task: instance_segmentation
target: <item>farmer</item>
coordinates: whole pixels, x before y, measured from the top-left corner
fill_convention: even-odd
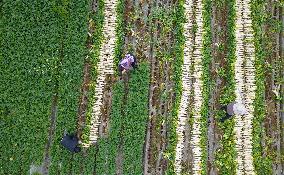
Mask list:
[[[234,115],[244,115],[248,113],[247,109],[245,108],[244,104],[235,102],[232,102],[227,105],[222,107],[221,109],[225,111],[227,115],[220,119],[221,122],[223,122],[228,119],[232,117]]]
[[[73,152],[77,153],[81,151],[81,149],[78,145],[79,140],[78,139],[74,134],[67,135],[69,134],[64,133],[64,135],[61,141],[61,144],[67,149],[72,152]]]
[[[137,67],[137,64],[135,56],[132,54],[129,53],[125,55],[124,59],[122,59],[119,63],[118,69],[119,71],[119,76],[120,76],[124,73],[129,70],[134,69]]]

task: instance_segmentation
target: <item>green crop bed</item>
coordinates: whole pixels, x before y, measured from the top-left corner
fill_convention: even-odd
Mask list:
[[[139,69],[134,72],[131,76],[129,83],[129,89],[125,111],[125,116],[122,116],[123,121],[123,129],[122,133],[123,141],[123,174],[143,174],[142,166],[143,148],[146,128],[148,117],[148,94],[149,86],[150,72],[148,64],[143,63],[139,65]]]
[[[52,3],[48,1],[38,2],[40,1],[5,1],[1,3],[1,14],[0,18],[1,22],[1,32],[0,83],[0,111],[4,111],[0,113],[0,126],[1,130],[0,143],[0,174],[27,174],[31,164],[41,165],[43,157],[45,143],[47,141],[52,98],[54,82],[54,71],[59,53],[58,51],[60,43],[60,21],[57,17],[56,13],[53,9]]]
[[[236,16],[235,11],[235,1],[231,1],[227,1],[229,7],[227,28],[228,32],[228,54],[226,60],[226,67],[219,71],[219,76],[224,78],[226,80],[226,84],[224,89],[221,93],[220,101],[221,105],[225,105],[229,103],[235,99],[235,91],[234,68],[234,64],[236,59],[235,52],[236,48],[235,31],[235,20]],[[223,123],[218,122],[218,127],[221,128],[223,137],[220,142],[220,147],[216,153],[216,164],[218,169],[221,174],[235,174],[237,165],[236,160],[236,155],[237,157],[234,140],[235,136],[234,129],[235,124],[234,120],[228,120]],[[216,115],[217,121],[225,115],[223,111],[219,110]]]
[[[204,8],[203,15],[203,28],[204,32],[203,37],[203,51],[202,49],[203,56],[202,60],[203,70],[202,79],[203,83],[202,92],[203,99],[203,103],[201,111],[201,135],[200,146],[202,149],[202,158],[201,167],[202,169],[201,174],[206,175],[204,174],[208,174],[207,169],[207,157],[208,153],[207,148],[207,135],[209,112],[209,104],[210,92],[212,85],[210,74],[210,69],[209,67],[212,60],[211,50],[212,51],[211,47],[212,43],[211,22],[211,13],[212,15],[211,4],[212,6],[211,0],[204,0],[203,3],[203,10]]]
[[[175,151],[177,143],[177,136],[176,131],[178,119],[178,112],[181,99],[182,91],[182,69],[184,54],[184,48],[185,38],[183,34],[184,29],[183,25],[185,21],[184,10],[183,6],[184,2],[179,2],[177,6],[176,7],[175,12],[173,15],[173,22],[176,27],[174,31],[174,38],[176,38],[175,49],[174,55],[173,70],[175,73],[173,76],[174,83],[175,97],[173,106],[171,114],[169,120],[169,137],[168,135],[169,140],[168,141],[169,143],[166,150],[165,155],[168,159],[167,175],[168,174],[175,174],[174,168],[175,156]]]
[[[1,76],[1,94],[0,98],[1,102],[1,121],[1,148],[9,150],[4,152],[1,158],[1,165],[0,172],[7,174],[20,174],[24,172],[28,172],[31,164],[38,165],[42,164],[44,152],[44,148],[47,141],[50,122],[51,108],[52,99],[54,95],[58,94],[58,104],[56,104],[58,109],[55,135],[51,152],[51,160],[52,164],[51,173],[56,171],[55,168],[60,158],[64,167],[69,168],[63,164],[68,163],[70,155],[59,146],[60,139],[64,129],[74,132],[76,128],[76,115],[83,69],[83,62],[86,53],[86,49],[85,45],[87,33],[87,17],[89,8],[89,1],[81,1],[80,3],[73,1],[53,1],[35,2],[5,1],[2,10],[1,22],[5,25],[1,26],[1,30],[4,34],[1,40]]]
[[[105,139],[99,139],[98,143],[99,149],[97,157],[96,173],[101,174],[115,174],[116,170],[116,160],[119,150],[119,146],[121,146],[120,150],[123,156],[122,161],[123,164],[122,169],[123,173],[128,174],[142,174],[142,164],[143,146],[148,115],[148,107],[147,109],[148,101],[149,75],[149,67],[147,63],[141,63],[138,69],[134,71],[130,74],[129,84],[129,89],[127,93],[123,82],[119,82],[114,85],[112,107],[110,118],[110,122],[109,137]]]
[[[119,146],[120,140],[120,133],[122,125],[122,118],[126,116],[121,116],[121,112],[123,104],[123,95],[124,89],[123,84],[122,82],[114,85],[113,89],[112,106],[110,118],[110,128],[108,132],[108,138],[104,139],[102,138],[98,140],[98,152],[95,172],[98,174],[115,174],[116,165],[115,164],[115,158],[117,154],[118,144]]]
[[[67,175],[71,170],[72,166],[76,167],[76,163],[72,164],[72,155],[60,145],[60,141],[63,135],[65,128],[70,133],[76,131],[77,121],[77,114],[81,83],[82,83],[83,65],[87,52],[86,44],[87,36],[87,23],[89,8],[89,1],[82,1],[78,2],[73,0],[71,1],[63,1],[59,3],[57,7],[59,16],[61,19],[61,47],[60,45],[61,52],[58,64],[58,73],[56,78],[58,83],[58,87],[57,91],[58,95],[58,110],[55,133],[53,143],[51,150],[51,161],[50,174],[56,174],[56,172],[60,172]]]
[[[97,144],[84,149],[79,154],[72,154],[59,144],[65,130],[70,133],[74,133],[77,129],[79,104],[83,79],[84,63],[89,63],[91,68],[86,118],[83,128],[82,139],[85,144],[89,142],[91,116],[94,100],[97,75],[97,65],[100,53],[100,49],[104,40],[103,31],[105,0],[96,0],[97,6],[96,10],[92,9],[95,3],[91,0],[76,1],[72,0],[44,0],[40,1],[28,0],[1,0],[0,5],[0,175],[13,175],[28,174],[32,165],[39,166],[43,165],[47,145],[50,135],[52,109],[56,109],[55,118],[55,129],[53,133],[49,150],[49,175],[60,174],[84,174],[112,175],[118,172],[117,162],[121,162],[120,168],[123,174],[130,175],[143,175],[143,158],[146,157],[143,152],[149,113],[150,60],[138,57],[139,66],[137,70],[129,72],[128,82],[118,81],[111,85],[112,103],[106,137],[98,139]],[[125,43],[131,46],[131,50],[137,50],[136,56],[140,52],[146,53],[158,50],[158,57],[165,53],[170,55],[173,59],[171,63],[171,72],[167,74],[172,82],[174,98],[170,114],[167,113],[166,150],[163,154],[162,170],[164,174],[175,175],[174,165],[176,157],[178,112],[181,101],[182,89],[182,68],[184,56],[185,38],[184,34],[185,13],[184,8],[185,0],[175,1],[167,14],[162,13],[163,6],[155,1],[140,1],[136,4],[125,0],[117,0],[116,17],[114,64],[114,70],[123,55]],[[272,67],[267,63],[267,58],[273,58],[274,50],[268,48],[274,41],[273,37],[269,38],[270,34],[278,34],[284,25],[268,10],[269,2],[262,0],[252,0],[250,4],[254,35],[256,92],[252,139],[253,143],[253,162],[256,174],[265,175],[273,174],[275,167],[280,156],[275,156],[278,150],[274,149],[275,140],[267,137],[270,131],[264,124],[268,120],[266,89],[266,73],[270,71],[278,73],[280,66]],[[218,8],[228,8],[226,16],[217,22],[225,21],[227,29],[216,34],[216,37],[226,37],[226,43],[221,43],[216,52],[226,51],[224,67],[217,68],[218,78],[225,81],[225,87],[219,90],[221,97],[217,100],[220,105],[225,105],[235,100],[235,79],[234,68],[236,60],[236,0],[202,0],[203,7],[202,60],[203,72],[202,76],[203,84],[202,90],[203,102],[201,112],[201,140],[202,158],[200,164],[202,168],[201,174],[208,174],[208,138],[207,134],[208,130],[209,99],[215,85],[210,74],[209,66],[214,63],[212,55],[214,32],[219,32],[217,27],[212,30],[213,3]],[[223,110],[217,110],[215,117],[216,121],[215,130],[217,134],[217,149],[214,156],[214,165],[210,165],[220,174],[236,175],[237,161],[234,129],[235,125],[234,119],[227,120],[223,123],[217,121],[225,115]],[[174,42],[173,52],[163,48],[164,39],[159,40],[155,43],[149,43],[149,48],[138,48],[140,43],[135,44],[128,41],[141,41],[141,33],[145,32],[145,36],[150,36],[157,30],[160,36],[171,38]],[[272,2],[276,15],[278,7],[283,9],[283,2]],[[151,156],[155,157],[157,145],[152,144]],[[151,29],[153,18],[159,19],[156,26]],[[125,4],[135,4],[135,8],[128,9]],[[280,84],[283,80],[277,76],[275,82]],[[153,65],[153,69],[157,68],[161,69],[161,64]],[[138,15],[137,11],[143,11],[144,17]],[[143,44],[151,40],[146,37]],[[115,74],[112,78],[117,79],[117,69]],[[173,32],[173,37],[167,36]],[[272,131],[278,130],[272,126]],[[277,127],[283,130],[283,125]],[[92,36],[87,34],[91,31]],[[195,0],[193,7],[197,4]]]

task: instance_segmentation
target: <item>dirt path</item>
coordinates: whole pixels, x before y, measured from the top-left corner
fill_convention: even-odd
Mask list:
[[[47,143],[45,147],[45,151],[44,160],[42,168],[42,173],[45,175],[49,174],[48,173],[48,169],[50,164],[50,149],[52,144],[52,140],[54,135],[56,123],[57,112],[57,108],[58,96],[57,94],[53,96],[52,105],[50,121],[51,120],[49,131],[49,134]]]
[[[227,26],[228,16],[228,3],[218,3],[217,1],[213,1],[212,8],[212,37],[213,35],[212,41],[213,45],[212,46],[212,54],[213,58],[210,66],[212,81],[212,86],[213,90],[211,91],[209,107],[209,116],[208,139],[208,159],[207,166],[208,164],[207,170],[210,175],[214,175],[218,174],[217,168],[214,164],[215,154],[214,156],[215,151],[220,147],[219,142],[222,136],[220,130],[217,126],[217,121],[215,119],[216,112],[221,108],[220,102],[221,92],[224,90],[226,81],[224,77],[219,75],[217,71],[221,68],[228,68],[226,59],[227,55],[227,44],[223,44],[228,42]],[[218,49],[222,44],[225,49]]]
[[[174,2],[170,1],[163,2],[158,0],[151,3],[149,7],[151,10],[149,25],[151,38],[149,45],[150,45],[149,52],[149,58],[151,66],[151,83],[149,89],[149,118],[148,122],[144,148],[144,174],[163,174],[167,166],[167,162],[163,155],[167,144],[167,122],[172,104],[173,95],[172,90],[173,83],[170,79],[171,73],[171,61],[167,60],[166,55],[171,56],[173,46],[173,42],[168,42],[173,40],[171,31],[165,31],[167,25],[172,26],[169,14],[173,7]],[[160,17],[157,15],[164,15],[164,17]],[[169,18],[166,20],[163,18]]]
[[[269,147],[269,151],[265,154],[273,159],[272,166],[273,174],[280,175],[283,168],[280,162],[281,162],[281,121],[280,106],[281,108],[280,101],[276,99],[279,98],[280,86],[279,80],[281,76],[281,60],[280,55],[281,51],[280,44],[280,38],[276,28],[275,27],[275,22],[280,20],[280,9],[276,2],[269,0],[265,8],[267,17],[269,22],[266,23],[264,27],[265,39],[265,43],[266,59],[266,63],[272,67],[270,68],[266,67],[265,76],[265,93],[266,113],[266,117],[264,122],[264,126],[266,130],[264,138],[266,141],[265,145]],[[269,141],[271,138],[271,142]]]
[[[114,82],[114,78],[113,75],[106,75],[105,84],[105,88],[103,93],[102,112],[101,119],[101,123],[99,127],[99,137],[104,138],[108,137],[109,125],[110,116],[112,101],[112,86]]]
[[[89,89],[90,77],[90,73],[91,65],[89,62],[89,60],[86,60],[84,66],[83,79],[83,83],[81,89],[81,94],[79,106],[78,113],[77,136],[79,138],[81,138],[82,132],[84,128],[86,119],[87,106],[88,102],[88,98],[87,94]]]
[[[280,89],[281,98],[282,100],[280,102],[280,122],[281,126],[280,131],[281,129],[280,139],[281,151],[281,155],[284,155],[284,84],[281,84]],[[280,72],[280,77],[284,77],[284,70],[283,72],[284,66],[284,54],[283,56],[284,48],[284,29],[283,27],[279,34],[279,54],[282,65],[282,68]],[[282,21],[282,25],[284,25],[284,14],[283,7],[279,7],[279,21]],[[284,159],[281,160],[282,169],[282,173],[284,173]]]
[[[249,113],[243,116],[236,115],[236,123],[235,127],[236,137],[237,163],[237,174],[254,174],[254,170],[252,154],[252,124],[253,114],[254,108],[253,103],[255,96],[255,72],[254,63],[255,51],[253,43],[253,33],[251,25],[252,21],[250,17],[250,11],[249,0],[241,1],[237,0],[236,5],[236,42],[237,40],[236,49],[237,59],[235,65],[235,72],[236,90],[235,88],[236,100],[237,102],[244,103]]]

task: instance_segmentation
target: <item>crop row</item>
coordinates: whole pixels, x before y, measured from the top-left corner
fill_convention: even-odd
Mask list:
[[[254,105],[255,106],[253,124],[253,152],[254,166],[256,174],[281,174],[281,159],[283,160],[283,153],[277,151],[278,144],[282,145],[281,138],[281,127],[276,126],[278,121],[274,119],[277,118],[281,115],[277,108],[273,105],[278,102],[277,95],[272,93],[272,87],[278,83],[277,76],[278,66],[283,69],[283,65],[277,56],[272,54],[278,51],[277,44],[277,35],[283,28],[283,22],[279,21],[276,14],[268,9],[275,9],[272,11],[277,11],[277,7],[283,6],[283,2],[278,1],[272,2],[268,5],[266,1],[258,1],[252,0],[251,6],[252,12],[252,26],[254,30],[254,41],[256,57],[255,63],[256,71],[256,95]],[[267,125],[268,121],[274,121],[275,121]],[[283,161],[282,162],[282,174],[283,172]],[[278,143],[277,137],[280,138]],[[283,79],[280,78],[280,83]],[[272,96],[273,101],[270,100]],[[271,110],[276,110],[272,112]],[[277,93],[276,88],[275,91]],[[282,129],[283,131],[283,124]]]
[[[165,155],[168,159],[168,166],[166,172],[168,174],[175,174],[176,147],[178,142],[177,128],[178,126],[178,113],[179,111],[182,94],[182,67],[184,59],[184,50],[185,38],[183,34],[184,30],[184,25],[185,20],[183,3],[179,3],[176,7],[175,12],[173,15],[174,21],[173,21],[176,26],[174,37],[176,39],[174,56],[173,72],[175,72],[175,74],[173,74],[174,88],[175,97],[173,106],[170,119],[169,120],[169,124],[168,122],[169,128],[168,135],[169,143],[166,150]]]
[[[70,171],[74,174],[93,174],[94,168],[97,148],[93,146],[88,148],[84,148],[85,144],[89,144],[90,126],[90,122],[92,111],[96,84],[96,80],[98,72],[97,71],[97,67],[99,59],[100,48],[102,43],[103,36],[102,35],[103,22],[104,18],[103,12],[104,8],[104,4],[103,0],[100,0],[95,2],[96,1],[89,2],[89,8],[90,12],[88,18],[88,34],[87,43],[88,51],[85,58],[85,63],[90,64],[90,74],[89,85],[88,83],[89,89],[87,95],[87,107],[85,117],[85,123],[82,123],[82,132],[81,139],[83,143],[83,147],[82,151],[78,154],[74,154],[72,160],[74,162],[72,167]],[[97,7],[95,7],[95,3],[97,3]]]
[[[59,54],[58,50],[60,43],[60,21],[53,9],[52,3],[48,1],[38,2],[5,1],[5,3],[1,2],[1,29],[0,72],[1,76],[0,95],[0,124],[1,129],[0,144],[1,153],[0,164],[0,174],[27,174],[31,165],[41,165],[44,152],[44,146],[47,140],[48,135],[49,119],[51,111],[51,101],[54,89],[55,70]]]
[[[212,11],[211,7],[212,3],[211,0],[206,0],[202,1],[203,10],[202,12],[203,22],[203,26],[202,26],[204,31],[203,36],[203,42],[202,57],[203,55],[202,62],[203,72],[202,77],[203,83],[202,92],[203,102],[201,112],[201,117],[200,121],[201,125],[200,133],[201,131],[200,145],[202,153],[201,162],[200,161],[201,170],[202,171],[198,173],[204,175],[208,174],[207,168],[208,152],[208,137],[207,132],[208,128],[209,112],[209,101],[211,89],[212,82],[212,78],[210,72],[210,62],[212,62],[212,40],[211,21],[212,23],[211,17]]]
[[[249,113],[243,116],[239,115],[235,115],[236,123],[235,127],[236,137],[237,163],[238,163],[237,170],[237,174],[242,174],[244,173],[253,174],[254,171],[252,155],[252,142],[251,144],[252,136],[252,124],[251,126],[253,115],[253,101],[255,97],[255,86],[254,81],[255,83],[254,71],[255,73],[254,64],[254,56],[253,35],[251,25],[250,12],[249,1],[236,1],[236,55],[237,57],[235,65],[235,73],[236,89],[235,87],[236,101],[239,102],[244,103]]]
[[[166,148],[167,133],[169,114],[171,110],[173,96],[171,75],[173,74],[172,68],[174,49],[172,40],[174,40],[173,35],[173,31],[168,29],[173,29],[173,22],[174,4],[170,3],[166,6],[156,5],[151,6],[151,11],[148,17],[148,23],[153,23],[149,25],[150,41],[150,62],[151,66],[149,94],[149,112],[146,137],[145,139],[144,160],[144,174],[158,174],[164,171],[167,158],[163,155]]]
[[[254,40],[256,51],[256,87],[257,85],[256,91],[255,104],[254,102],[255,108],[255,116],[253,120],[253,139],[252,137],[253,145],[253,153],[255,172],[258,174],[272,174],[271,169],[271,164],[272,160],[267,157],[264,158],[261,153],[263,152],[263,148],[261,144],[262,134],[264,132],[264,128],[262,128],[261,124],[264,120],[265,116],[265,95],[264,97],[265,89],[265,84],[262,82],[265,82],[265,74],[264,70],[265,60],[265,53],[262,47],[262,31],[261,27],[263,24],[263,13],[262,8],[264,1],[261,3],[252,0],[252,14],[254,34],[255,40]]]
[[[185,135],[184,134],[186,126],[188,123],[188,109],[191,91],[190,78],[190,68],[192,64],[192,61],[190,57],[192,56],[193,48],[193,37],[192,35],[193,21],[190,19],[193,18],[193,0],[189,0],[184,3],[185,8],[183,16],[185,16],[186,20],[184,24],[183,29],[185,41],[184,46],[183,57],[182,74],[181,78],[182,84],[182,90],[181,99],[178,111],[178,121],[176,131],[178,139],[177,146],[176,144],[175,163],[175,173],[180,174],[182,170],[182,164],[184,144],[184,140]]]
[[[57,8],[58,16],[61,20],[61,46],[60,50],[61,50],[58,75],[57,79],[58,83],[58,110],[56,122],[55,132],[51,149],[51,159],[50,174],[56,174],[59,172],[66,174],[70,173],[72,166],[75,170],[77,164],[72,165],[72,154],[65,149],[59,144],[65,130],[69,133],[76,132],[78,101],[80,94],[80,88],[82,83],[84,58],[86,57],[87,49],[85,44],[87,39],[87,23],[89,8],[89,1],[84,1],[78,2],[71,0],[69,1],[60,1]]]
[[[122,133],[123,139],[123,174],[143,174],[142,163],[143,151],[143,147],[146,128],[148,116],[148,100],[149,80],[150,76],[149,75],[149,67],[147,63],[141,63],[138,70],[137,70],[130,75],[131,76],[129,84],[129,90],[127,98],[127,106],[125,110],[125,116],[123,116],[123,129]]]
[[[119,82],[114,85],[112,107],[110,118],[110,128],[108,132],[108,138],[100,138],[98,141],[99,151],[97,157],[96,173],[101,174],[115,174],[115,173],[119,167],[117,161],[123,162],[122,167],[123,174],[142,174],[142,161],[144,137],[148,115],[147,105],[148,101],[149,70],[149,66],[145,63],[141,63],[138,69],[130,74],[129,85],[129,91],[127,92],[123,83]],[[117,160],[119,152],[123,155],[121,160]]]
[[[225,68],[219,70],[218,72],[219,76],[223,78],[226,82],[225,87],[221,92],[220,103],[222,105],[226,105],[231,102],[235,100],[235,96],[234,91],[235,87],[234,74],[234,66],[236,58],[235,54],[236,50],[235,29],[235,16],[236,18],[235,9],[235,1],[229,1],[229,0],[225,2],[228,4],[228,9],[230,9],[228,12],[227,35],[228,39],[227,40],[227,54],[225,59],[226,61]],[[235,124],[234,120],[228,120],[223,123],[217,122],[217,127],[220,128],[222,137],[219,143],[220,146],[215,153],[215,164],[220,174],[226,174],[230,172],[232,174],[236,174],[236,152],[234,138],[234,128]],[[217,121],[225,115],[224,112],[219,109],[215,116]]]
[[[179,142],[177,143],[175,167],[176,165],[176,173],[180,174],[182,171],[181,161],[183,158],[182,152],[184,148],[184,137],[185,125],[189,125],[188,112],[187,110],[189,101],[189,96],[191,95],[190,78],[194,78],[197,82],[193,83],[192,89],[194,97],[193,100],[194,108],[192,112],[193,114],[193,126],[191,142],[192,146],[193,158],[192,173],[197,174],[202,173],[206,174],[207,144],[206,145],[207,139],[206,135],[207,127],[207,120],[209,93],[209,65],[211,58],[210,45],[211,47],[210,16],[211,2],[197,1],[195,14],[196,18],[196,23],[197,29],[194,37],[195,41],[193,41],[192,34],[194,24],[192,20],[193,16],[193,1],[185,1],[185,12],[187,21],[184,25],[184,34],[186,39],[184,49],[184,60],[182,82],[183,80],[183,91],[181,99],[181,105],[179,111],[179,121],[177,131],[179,138]],[[193,64],[193,73],[192,77],[190,75],[191,64]],[[203,7],[207,10],[202,10]],[[203,35],[203,30],[205,31]]]
[[[202,151],[200,146],[201,128],[201,113],[200,115],[202,105],[204,101],[203,100],[202,91],[203,83],[202,76],[203,72],[202,57],[203,41],[202,37],[203,33],[203,20],[202,13],[203,9],[202,0],[197,0],[196,5],[196,9],[195,13],[196,17],[196,24],[197,28],[196,30],[194,47],[193,54],[192,56],[194,65],[193,66],[194,71],[193,72],[193,76],[195,81],[193,84],[193,118],[193,127],[192,125],[193,130],[191,132],[192,135],[191,140],[193,156],[193,160],[192,171],[193,174],[198,174],[201,170],[201,161]]]
[[[98,152],[96,156],[97,158],[95,163],[96,165],[95,173],[100,174],[115,174],[116,172],[116,157],[118,153],[118,148],[121,141],[120,142],[121,136],[122,118],[126,116],[122,116],[123,102],[124,87],[122,82],[117,82],[119,83],[114,84],[112,92],[113,92],[112,101],[112,107],[110,117],[110,123],[108,133],[108,137],[106,138],[99,138],[97,142],[98,146]]]
[[[117,148],[119,144],[120,134],[120,129],[121,125],[120,120],[122,119],[121,112],[121,108],[123,101],[123,85],[121,82],[115,84],[112,89],[112,104],[110,118],[110,124],[109,128],[110,128],[107,132],[109,137],[105,138],[98,138],[96,147],[97,151],[95,155],[96,159],[94,163],[95,167],[95,173],[100,174],[115,174],[116,170],[116,166],[115,162],[117,153]],[[117,65],[119,60],[121,56],[121,49],[123,44],[124,28],[123,20],[124,4],[124,0],[118,0],[116,8],[116,26],[115,30],[116,36],[114,55],[114,65]],[[91,109],[89,113],[91,115]],[[89,149],[95,149],[90,147]]]
[[[83,130],[83,132],[81,137],[83,144],[83,148],[84,146],[89,144],[89,140],[91,124],[92,112],[93,106],[95,99],[96,80],[98,76],[98,73],[97,68],[99,60],[100,50],[103,40],[103,35],[104,13],[104,2],[103,0],[99,0],[98,2],[97,0],[98,7],[97,5],[97,10],[92,12],[89,16],[89,41],[91,45],[91,46],[88,53],[87,58],[91,65],[90,79],[88,97],[87,96],[88,101],[85,124]]]
[[[89,141],[92,143],[96,143],[98,136],[98,130],[100,123],[101,110],[103,94],[105,83],[106,74],[113,74],[113,61],[115,46],[115,38],[116,16],[116,9],[117,1],[116,0],[112,1],[105,2],[104,7],[105,11],[104,12],[103,35],[104,39],[100,49],[99,60],[97,67],[97,73],[98,75],[96,79],[95,94],[95,102],[94,102],[92,111],[91,116],[91,121],[90,126],[91,124],[90,133],[90,137]]]

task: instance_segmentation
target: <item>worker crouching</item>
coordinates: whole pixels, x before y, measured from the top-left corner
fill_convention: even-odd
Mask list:
[[[222,107],[221,109],[225,111],[226,112],[226,116],[225,116],[219,120],[222,122],[223,122],[228,119],[229,119],[234,115],[244,115],[248,114],[248,111],[242,103],[232,102],[227,105]]]
[[[70,151],[74,153],[77,153],[81,151],[81,148],[77,145],[79,145],[79,139],[74,135],[76,134],[64,134],[64,135],[61,141],[62,146],[69,150]]]
[[[129,53],[125,55],[124,59],[123,59],[120,61],[118,66],[119,76],[123,76],[121,75],[128,71],[136,68],[137,66],[137,62],[135,56],[132,54]]]

